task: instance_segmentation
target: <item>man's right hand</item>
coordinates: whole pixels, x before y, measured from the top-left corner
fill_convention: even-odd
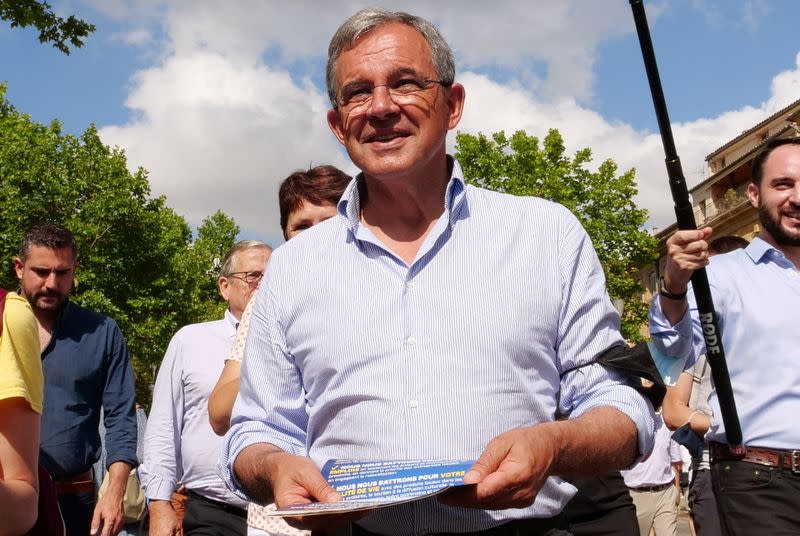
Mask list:
[[[679,294],[685,291],[694,271],[707,265],[709,256],[707,239],[713,231],[710,227],[696,230],[680,230],[674,233],[666,242],[667,252],[667,259],[663,276],[667,293]]]
[[[237,478],[251,493],[262,490],[264,479],[268,482],[271,489],[270,496],[255,497],[266,502],[273,500],[278,508],[299,504],[307,504],[313,502],[332,502],[341,500],[341,496],[328,484],[313,461],[307,457],[292,455],[278,449],[272,445],[256,444],[246,448],[238,455],[234,465]],[[286,518],[287,523],[298,528],[313,530],[334,528],[363,517],[368,512],[359,512],[349,514]]]
[[[181,523],[178,518],[176,513],[172,507],[170,501],[160,500],[151,500],[149,506],[150,525],[149,532],[149,536],[182,536],[183,532]]]

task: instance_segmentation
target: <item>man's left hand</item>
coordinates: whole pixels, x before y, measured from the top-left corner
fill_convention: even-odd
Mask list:
[[[519,508],[530,506],[547,478],[558,454],[556,435],[557,431],[551,422],[530,427],[515,429],[497,436],[489,443],[480,457],[464,477],[464,484],[475,484],[475,486],[457,487],[445,493],[442,497],[442,502],[454,506],[483,509],[496,509]]]
[[[128,476],[131,468],[126,462],[115,462],[108,467],[108,485],[104,494],[98,501],[95,507],[90,530],[90,534],[96,536],[116,536],[122,528],[124,520],[123,499]]]

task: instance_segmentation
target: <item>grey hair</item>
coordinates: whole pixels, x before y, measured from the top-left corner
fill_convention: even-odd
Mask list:
[[[333,107],[337,107],[338,82],[336,78],[335,70],[338,59],[344,50],[352,46],[363,36],[378,27],[386,24],[395,23],[405,24],[417,30],[426,40],[431,50],[431,59],[440,81],[446,86],[452,85],[455,78],[455,64],[452,50],[435,26],[427,20],[404,12],[392,11],[382,8],[373,7],[360,10],[344,22],[335,33],[331,40],[328,51],[328,59],[326,69],[326,82],[329,98]]]
[[[220,269],[220,277],[228,277],[234,270],[234,262],[237,254],[243,251],[256,248],[263,248],[272,253],[273,248],[268,244],[262,241],[254,240],[243,240],[238,242],[229,250],[225,256]]]

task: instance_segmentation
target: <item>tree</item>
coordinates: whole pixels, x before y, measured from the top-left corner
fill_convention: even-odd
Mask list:
[[[646,319],[646,305],[639,299],[643,290],[636,277],[639,267],[655,259],[657,243],[642,227],[647,220],[647,212],[636,207],[632,199],[637,192],[634,169],[618,175],[617,166],[612,160],[606,160],[593,172],[586,167],[592,160],[591,149],[579,149],[572,158],[566,156],[563,138],[557,130],[551,129],[540,145],[539,139],[519,130],[509,138],[501,131],[488,137],[483,134],[474,135],[457,133],[456,156],[461,164],[467,181],[478,186],[515,195],[539,196],[560,203],[572,211],[586,229],[598,254],[607,279],[607,288],[612,299],[624,299],[622,326],[623,335],[629,340],[636,341],[641,340],[640,327]]]
[[[50,42],[56,48],[65,54],[70,55],[69,43],[76,48],[80,48],[83,44],[83,39],[97,28],[93,25],[72,15],[65,19],[56,15],[49,3],[35,0],[0,0],[0,19],[10,21],[11,28],[34,26],[39,32],[39,41],[43,43]]]
[[[43,220],[59,221],[74,233],[78,244],[78,265],[73,301],[114,318],[124,333],[134,362],[139,400],[148,405],[153,373],[175,331],[186,324],[219,317],[223,306],[216,290],[215,259],[232,246],[239,228],[223,213],[217,213],[203,223],[197,240],[193,241],[187,221],[167,206],[164,197],[152,197],[145,169],[129,172],[123,150],[103,145],[93,125],[79,137],[62,134],[59,122],[45,126],[16,111],[4,98],[5,88],[0,85],[0,248],[7,267],[0,275],[0,287],[16,288],[17,283],[9,262],[16,254],[21,236],[30,225]]]

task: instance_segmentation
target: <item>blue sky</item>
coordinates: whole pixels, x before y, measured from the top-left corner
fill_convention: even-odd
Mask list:
[[[327,162],[355,171],[328,131],[324,116],[327,105],[322,76],[327,40],[345,16],[368,3],[357,0],[325,3],[255,1],[70,0],[52,2],[60,13],[74,13],[98,26],[85,45],[68,56],[38,42],[35,32],[0,26],[0,78],[8,84],[7,98],[20,110],[45,123],[59,118],[67,132],[77,134],[95,122],[105,142],[126,149],[131,167],[142,166],[149,170],[154,193],[167,195],[168,202],[194,225],[218,208],[235,217],[247,236],[279,241],[276,195],[278,182],[294,169]],[[560,128],[571,151],[587,145],[594,149],[596,162],[612,157],[625,169],[635,166],[640,186],[639,204],[651,212],[651,225],[665,226],[672,220],[661,147],[628,2],[624,0],[448,1],[376,2],[391,8],[407,10],[435,20],[457,53],[459,78],[467,90],[467,109],[458,130],[470,132],[523,129],[541,136],[551,127]],[[678,147],[690,185],[703,178],[703,156],[800,96],[799,43],[795,36],[800,4],[791,0],[677,0],[647,3],[652,33]]]

